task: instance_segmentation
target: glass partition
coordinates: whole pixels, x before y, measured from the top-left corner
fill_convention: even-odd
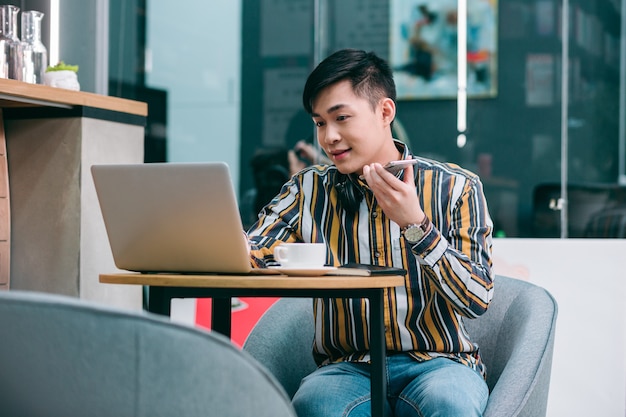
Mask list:
[[[339,48],[354,47],[374,51],[390,60],[396,71],[399,93],[396,132],[420,155],[455,162],[480,174],[496,226],[496,236],[521,237],[624,237],[626,203],[624,177],[624,8],[622,0],[525,1],[507,0],[467,0],[465,26],[466,86],[466,107],[458,107],[458,44],[459,2],[427,0],[347,0],[339,2],[319,0],[243,2],[243,68],[242,130],[250,134],[242,136],[242,190],[251,187],[248,156],[258,147],[282,145],[289,147],[299,139],[311,139],[312,127],[300,107],[299,95],[307,74],[318,59]],[[430,59],[426,54],[412,60],[427,63],[410,67],[409,51],[405,52],[406,61],[398,59],[419,24],[424,37],[439,49]],[[465,118],[459,126],[459,108],[465,109]],[[302,21],[310,21],[310,30],[303,29]]]
[[[292,147],[299,139],[314,142],[312,122],[301,106],[301,91],[308,73],[319,60],[338,48],[349,47],[373,50],[390,61],[396,71],[400,94],[394,133],[421,155],[459,164],[481,175],[496,229],[494,235],[510,237],[626,237],[626,79],[625,0],[469,0],[465,3],[455,0],[241,0],[241,27],[232,29],[241,39],[241,47],[228,50],[240,59],[240,100],[235,102],[239,115],[239,189],[242,196],[255,186],[250,157],[261,148]],[[421,42],[437,48],[433,56],[409,46]],[[141,13],[153,2],[138,2]],[[129,33],[144,32],[153,22],[148,21],[145,26]],[[168,105],[164,99],[149,110]],[[112,42],[112,47],[125,47],[123,42]],[[111,57],[124,55],[119,51],[111,51]],[[120,16],[119,5],[110,14]],[[466,77],[459,78],[459,64]],[[201,64],[211,67],[211,58]],[[146,77],[136,76],[139,84]],[[181,32],[172,26],[171,33]]]

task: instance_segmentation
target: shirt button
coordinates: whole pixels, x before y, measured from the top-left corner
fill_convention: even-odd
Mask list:
[[[374,258],[379,258],[380,256],[380,252],[375,252],[374,256],[376,257]]]
[[[373,212],[372,214],[372,218],[376,218],[378,217],[378,213],[377,212]]]

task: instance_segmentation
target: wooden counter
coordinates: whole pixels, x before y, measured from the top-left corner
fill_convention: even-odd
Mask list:
[[[31,107],[45,107],[72,108],[78,106],[83,106],[131,114],[145,117],[148,113],[148,108],[146,103],[114,97],[100,95],[86,92],[74,91],[40,85],[30,84],[14,80],[0,78],[0,108]]]
[[[97,163],[143,163],[144,131],[148,109],[147,103],[84,92],[67,90],[0,78],[0,288],[51,292],[104,301],[121,298],[98,285],[98,272],[114,267],[89,167]],[[131,303],[140,306],[140,297],[138,292]],[[128,306],[127,302],[121,301],[122,306]]]

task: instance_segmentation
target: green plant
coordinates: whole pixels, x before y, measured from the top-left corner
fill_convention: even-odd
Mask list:
[[[70,65],[66,64],[62,61],[59,62],[59,63],[54,66],[49,66],[46,70],[46,72],[58,71],[62,71],[66,70],[76,72],[77,74],[79,67],[78,65]]]

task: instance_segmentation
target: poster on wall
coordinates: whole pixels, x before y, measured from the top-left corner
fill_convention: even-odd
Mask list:
[[[457,0],[390,0],[390,63],[393,69],[397,88],[397,99],[413,99],[456,98],[458,89],[457,60],[458,33],[457,28],[458,9]],[[467,0],[467,5],[467,97],[495,97],[497,92],[497,0]]]

